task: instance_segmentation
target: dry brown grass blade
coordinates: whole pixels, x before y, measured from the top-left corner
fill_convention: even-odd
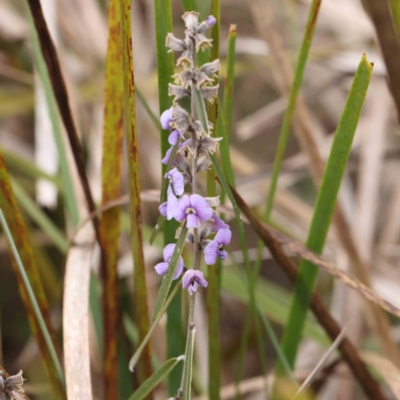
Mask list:
[[[339,268],[332,263],[326,260],[321,256],[313,252],[299,242],[293,240],[279,232],[269,227],[267,228],[273,236],[280,244],[285,246],[292,251],[303,258],[311,262],[315,265],[323,269],[336,278],[339,279],[348,286],[354,289],[360,294],[388,312],[400,318],[400,309],[399,309],[389,302],[383,299],[368,287]]]
[[[389,85],[397,111],[398,117],[398,121],[400,121],[400,72],[399,68],[400,62],[400,46],[393,19],[391,13],[388,0],[382,0],[378,2],[374,0],[361,0],[374,25],[382,52],[389,78]]]
[[[251,3],[251,9],[258,28],[269,44],[276,68],[273,69],[279,89],[284,96],[288,94],[293,77],[290,57],[285,51],[281,34],[274,24],[273,17],[267,7],[267,2],[257,1]],[[309,168],[315,184],[319,185],[322,179],[325,165],[317,145],[315,134],[316,130],[303,98],[299,94],[293,127],[293,129],[302,150],[307,155],[309,162]],[[367,265],[363,262],[351,231],[350,225],[340,204],[338,204],[333,218],[334,225],[338,233],[338,240],[348,256],[355,276],[366,286],[371,287],[370,274]],[[385,353],[396,365],[400,365],[400,359],[397,347],[390,335],[390,324],[386,316],[379,307],[372,306],[363,308],[370,328],[379,341],[380,346]]]
[[[102,166],[102,205],[107,204],[120,196],[122,173],[123,107],[123,79],[121,75],[122,65],[122,54],[120,20],[120,9],[119,0],[110,0],[109,5],[109,33],[106,66],[104,124]],[[117,207],[104,212],[100,221],[100,233],[105,260],[105,264],[101,271],[103,275],[103,316],[104,338],[103,342],[104,354],[103,374],[105,394],[105,398],[118,398],[117,340],[118,320],[119,316],[118,297],[118,283],[117,268],[120,232],[120,208]]]
[[[275,260],[281,267],[293,285],[297,279],[297,267],[289,257],[284,253],[281,242],[274,236],[277,232],[272,230],[264,224],[260,222],[237,192],[231,187],[232,192],[239,207],[248,220],[250,224],[259,237],[269,249]],[[346,337],[340,344],[339,349],[344,359],[348,364],[363,389],[366,396],[372,400],[382,400],[386,398],[381,391],[378,383],[370,373],[361,359],[356,349]],[[333,341],[339,336],[342,329],[328,311],[319,295],[314,293],[311,300],[311,309],[319,322]],[[304,245],[299,243],[297,248],[297,243],[279,233],[281,240],[291,243],[295,242],[294,248],[303,252],[302,257],[307,256],[308,249],[304,249]],[[309,261],[314,262],[314,255],[312,254],[313,260],[309,259]]]
[[[87,224],[77,232],[76,236],[67,256],[64,286],[63,315],[63,326],[65,369],[68,400],[88,400],[92,399],[92,391],[90,369],[89,338],[89,290],[91,257],[95,241],[95,235],[91,224]]]
[[[40,310],[58,354],[60,354],[58,342],[50,320],[50,315],[48,302],[45,295],[33,254],[33,252],[28,233],[13,192],[9,176],[2,154],[0,152],[0,207],[3,211],[9,227],[27,274],[29,281],[36,296]],[[38,321],[35,315],[34,309],[25,286],[21,275],[13,257],[11,255],[13,268],[15,272],[20,293],[27,315],[32,333],[36,340],[42,357],[45,370],[50,380],[55,394],[61,399],[65,398],[65,393],[54,366],[53,361]]]
[[[378,354],[371,352],[363,351],[361,354],[363,360],[368,364],[378,373],[388,386],[394,395],[396,400],[400,400],[400,371],[391,361],[384,357]]]

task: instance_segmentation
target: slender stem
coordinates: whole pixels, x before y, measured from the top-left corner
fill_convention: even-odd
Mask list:
[[[185,380],[185,374],[187,370],[186,364],[190,350],[190,337],[195,326],[194,318],[194,314],[196,295],[195,291],[190,297],[190,301],[188,319],[187,337],[186,342],[185,358],[180,388],[178,391],[177,398],[181,399],[183,395],[183,387]],[[198,144],[198,140],[196,132],[192,131],[192,139],[194,143],[194,151],[192,157],[191,164],[192,186],[192,194],[197,194],[197,162],[198,156],[197,152]],[[198,228],[193,228],[193,235],[194,239],[193,246],[194,250],[193,269],[200,269],[201,253],[199,250],[199,235]],[[191,85],[190,83],[192,96],[191,101],[191,117],[194,121],[197,117],[196,107],[193,95],[196,89],[195,84],[192,79]],[[196,69],[196,47],[194,37],[191,41],[192,70]]]

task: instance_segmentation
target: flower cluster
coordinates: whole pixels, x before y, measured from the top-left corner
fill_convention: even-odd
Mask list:
[[[173,106],[162,113],[160,120],[162,128],[170,131],[168,141],[171,146],[161,162],[169,167],[164,177],[168,180],[167,201],[160,205],[159,211],[168,220],[175,219],[190,230],[185,241],[193,243],[195,255],[203,253],[206,264],[213,265],[219,256],[223,261],[228,256],[223,246],[228,245],[231,239],[231,232],[229,226],[219,218],[214,209],[219,203],[219,197],[211,198],[203,197],[197,193],[196,176],[199,172],[207,170],[211,164],[208,154],[217,151],[219,139],[214,138],[209,134],[213,127],[209,120],[204,127],[199,119],[194,100],[195,90],[206,101],[213,102],[218,94],[218,84],[212,85],[220,66],[219,59],[197,67],[196,62],[196,53],[211,46],[212,41],[203,34],[217,22],[212,15],[202,22],[198,21],[199,14],[191,11],[183,15],[186,28],[184,40],[178,39],[171,33],[167,36],[166,45],[171,51],[180,53],[176,66],[182,66],[183,71],[175,75],[175,83],[169,85],[169,94],[174,97]],[[197,290],[198,286],[207,287],[207,282],[195,261],[193,268],[186,270],[182,279],[183,288],[187,288],[191,296]],[[165,275],[175,248],[175,244],[168,244],[163,251],[164,261],[156,265],[155,269],[158,274]],[[177,101],[186,96],[192,100],[190,113],[179,105]],[[175,270],[174,279],[178,279],[185,268],[181,257]],[[191,194],[185,194],[185,187],[191,187]]]

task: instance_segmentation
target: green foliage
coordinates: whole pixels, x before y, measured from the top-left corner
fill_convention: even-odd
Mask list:
[[[355,76],[345,107],[336,132],[315,206],[313,217],[306,244],[308,248],[316,252],[321,253],[323,249],[335,206],[340,186],[346,167],[357,125],[372,73],[372,66],[363,55]],[[313,288],[318,272],[318,268],[308,261],[302,260],[300,264],[299,275],[294,291],[289,319],[282,340],[282,345],[291,367],[293,368],[302,334],[305,318],[308,309]],[[282,365],[278,364],[278,372],[282,373]]]

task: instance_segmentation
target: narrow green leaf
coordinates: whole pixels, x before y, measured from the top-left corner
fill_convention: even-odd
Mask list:
[[[140,194],[140,185],[137,132],[136,123],[136,114],[133,72],[134,74],[133,61],[132,40],[131,17],[131,0],[120,0],[121,24],[124,82],[124,109],[125,131],[127,146],[128,171],[129,179],[130,212],[131,226],[131,241],[134,264],[134,303],[136,315],[136,320],[139,332],[140,339],[143,340],[149,329],[147,297],[147,291],[143,250],[142,214]],[[150,377],[152,372],[151,361],[151,350],[149,342],[145,347],[139,375],[144,379]]]
[[[2,210],[0,207],[0,221],[12,251],[14,257],[18,267],[19,271],[21,277],[37,320],[49,352],[60,381],[65,386],[65,380],[63,371],[49,331],[47,327],[37,300],[31,285],[20,256],[5,218]]]
[[[129,362],[129,370],[133,371],[142,353],[145,346],[150,339],[151,335],[158,323],[160,319],[173,299],[174,299],[180,288],[178,283],[171,292],[171,293],[160,311],[156,316],[148,332],[131,358]]]
[[[34,59],[44,90],[52,126],[60,164],[61,181],[64,195],[69,216],[73,225],[76,226],[79,221],[79,213],[74,191],[67,157],[60,123],[56,100],[44,58],[41,49],[38,36],[33,19],[28,7],[27,2],[24,2],[27,17],[29,24],[31,34]]]
[[[152,374],[152,376],[147,379],[129,399],[130,400],[142,400],[168,375],[183,357],[173,358],[168,360],[159,368]]]
[[[341,181],[343,177],[357,125],[372,73],[372,65],[368,61],[365,55],[363,55],[355,76],[348,98],[334,138],[331,150],[324,174],[322,183],[318,194],[308,238],[306,244],[308,248],[319,253],[322,252],[334,210]],[[300,264],[299,275],[294,291],[289,319],[282,340],[282,346],[291,367],[293,367],[301,338],[306,314],[308,309],[313,288],[318,272],[318,268],[309,262],[302,260]],[[282,365],[278,364],[277,373],[284,373]]]
[[[182,0],[182,5],[186,13],[188,11],[193,11],[197,12],[199,11],[198,8],[197,1],[195,0]]]
[[[159,106],[159,111],[160,115],[172,106],[172,98],[168,94],[168,84],[173,83],[174,67],[174,56],[165,45],[167,34],[173,31],[172,17],[171,0],[154,0],[156,39],[158,74]],[[182,327],[181,312],[181,298],[179,295],[172,303],[167,311],[167,358],[175,357],[184,352],[184,343],[183,330],[176,327]],[[164,245],[175,242],[175,232],[178,227],[177,221],[170,221],[162,226],[163,220],[159,220],[159,227],[163,226]],[[170,375],[168,379],[168,392],[171,397],[176,392],[180,383],[181,368],[177,367]],[[165,130],[160,130],[161,152],[163,158],[169,147],[168,138],[169,132]],[[161,173],[163,182],[165,172],[169,166],[162,165]],[[164,187],[161,193],[164,199],[168,187]],[[152,238],[157,234],[157,230]]]
[[[13,179],[12,185],[15,196],[21,206],[26,212],[33,221],[37,224],[50,240],[59,250],[61,253],[66,254],[68,247],[68,243],[64,235],[60,230],[49,218],[37,205],[29,196],[19,183]]]
[[[135,92],[137,96],[142,104],[145,110],[149,116],[152,121],[158,129],[162,129],[158,118],[152,110],[145,97],[141,91],[135,83]]]
[[[193,326],[188,333],[188,339],[185,357],[184,365],[184,369],[183,392],[183,400],[191,400],[191,388],[193,368],[193,358],[194,342],[196,330]]]
[[[298,58],[293,82],[290,91],[288,103],[281,128],[278,144],[275,156],[271,179],[264,218],[265,221],[268,221],[272,208],[279,175],[288,139],[295,108],[296,102],[300,89],[307,60],[315,29],[319,11],[322,0],[312,0],[305,32],[304,35]]]
[[[279,360],[283,367],[287,375],[297,387],[297,382],[294,376],[288,361],[284,352],[275,333],[271,324],[268,319],[261,310],[259,307],[259,315],[266,331],[267,331],[269,337],[277,355]]]
[[[3,156],[10,170],[10,173],[17,172],[22,174],[35,180],[41,178],[46,180],[54,184],[60,192],[64,195],[60,180],[57,176],[51,175],[39,168],[37,166],[34,162],[26,158],[6,149],[2,149]]]
[[[231,25],[230,27],[228,39],[228,48],[226,60],[227,69],[224,87],[223,115],[226,137],[230,137],[231,133],[232,112],[233,98],[234,78],[235,56],[236,32],[236,25]]]
[[[284,327],[288,319],[290,304],[290,292],[265,279],[260,276],[254,289],[258,307],[271,321]],[[245,304],[249,304],[249,297],[246,283],[243,279],[243,274],[238,268],[232,265],[224,271],[222,282],[222,289],[238,300]],[[331,342],[325,333],[318,324],[312,314],[309,312],[306,319],[304,335],[309,338],[328,348]]]
[[[106,61],[104,101],[103,151],[102,156],[102,206],[120,197],[120,192],[122,176],[123,108],[123,102],[124,98],[122,68],[123,70],[122,53],[121,26],[121,14],[119,0],[110,0],[108,15],[108,45]],[[118,398],[117,340],[119,315],[118,304],[118,281],[117,268],[120,233],[120,207],[115,207],[103,212],[99,227],[102,252],[102,268],[103,296],[102,300],[103,318],[103,374],[105,398]]]
[[[390,6],[392,14],[398,37],[400,38],[400,1],[398,0],[390,0]]]
[[[174,252],[171,258],[168,268],[167,272],[163,278],[155,303],[152,315],[152,321],[154,322],[158,317],[163,308],[165,302],[172,283],[173,277],[175,273],[178,263],[180,257],[182,253],[186,239],[188,229],[185,223],[181,229],[180,234],[175,247]]]

